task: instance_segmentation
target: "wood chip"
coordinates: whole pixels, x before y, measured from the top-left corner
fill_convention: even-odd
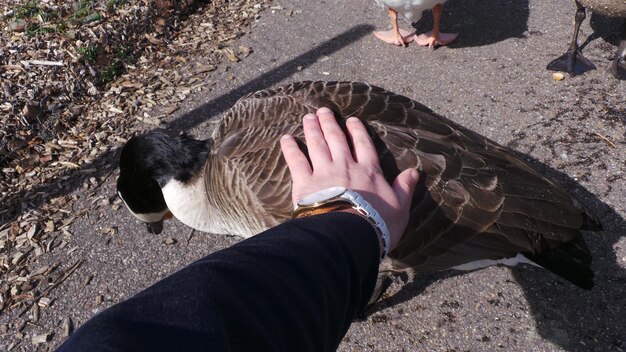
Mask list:
[[[199,66],[196,70],[196,73],[203,73],[215,71],[217,68],[217,66],[213,65],[201,65],[203,66]]]
[[[123,87],[127,88],[131,88],[138,89],[143,87],[143,85],[141,82],[123,81],[120,85]]]
[[[0,168],[0,215],[8,221],[0,226],[0,314],[16,308],[19,317],[48,307],[53,292],[81,266],[82,260],[71,263],[58,262],[48,266],[37,262],[45,252],[56,251],[60,258],[69,258],[80,253],[69,228],[79,212],[75,207],[75,199],[65,199],[66,188],[74,178],[87,179],[84,197],[95,198],[87,193],[107,181],[98,171],[110,166],[96,162],[145,128],[161,127],[165,118],[176,111],[182,100],[207,85],[206,77],[223,64],[240,61],[253,51],[246,47],[228,48],[232,41],[243,34],[269,0],[235,0],[230,2],[207,2],[199,8],[183,2],[164,8],[163,14],[148,6],[150,2],[124,1],[109,9],[100,9],[97,1],[80,22],[64,31],[40,31],[27,35],[14,31],[4,42],[3,60],[0,66],[0,92],[6,99],[0,101],[2,146],[12,154]],[[64,23],[76,12],[75,1],[31,1],[38,9],[38,13],[28,20],[18,21],[8,16],[4,27],[19,30],[32,22],[52,28]],[[91,208],[111,207],[98,200]],[[46,13],[60,13],[64,16],[42,16]],[[90,53],[88,48],[97,48],[98,52]]]
[[[154,37],[154,36],[147,34],[145,34],[145,38],[152,44],[156,45],[160,45],[164,44],[164,41],[160,39]]]
[[[42,334],[33,336],[31,340],[32,344],[36,345],[44,343],[46,343],[51,340],[52,334],[50,333],[46,333]]]
[[[239,49],[240,53],[242,58],[246,58],[248,56],[252,53],[252,49],[250,47],[244,46],[240,46]]]
[[[167,115],[169,115],[178,110],[179,108],[179,106],[177,105],[172,105],[174,106],[170,106],[164,109],[164,113]]]
[[[235,63],[236,63],[242,60],[235,54],[235,53],[233,49],[229,48],[224,48],[223,51],[229,61]]]
[[[27,233],[27,236],[28,240],[33,240],[34,237],[37,232],[38,226],[37,224],[33,224],[30,228]]]
[[[72,318],[68,316],[63,319],[61,327],[61,337],[68,338],[66,337],[70,336],[74,328]]]
[[[26,66],[33,65],[53,66],[62,66],[66,65],[62,62],[55,61],[41,60],[24,60],[19,62]]]
[[[33,305],[31,309],[31,318],[33,322],[37,322],[38,321],[40,316],[39,311],[39,306],[37,305]]]
[[[46,308],[50,306],[53,300],[54,299],[52,299],[48,297],[44,297],[40,298],[37,304],[39,307]]]

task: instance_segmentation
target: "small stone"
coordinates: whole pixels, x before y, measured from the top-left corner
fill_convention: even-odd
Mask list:
[[[73,322],[72,320],[69,316],[65,318],[64,319],[62,323],[62,337],[68,337],[73,331]]]
[[[36,345],[48,342],[50,339],[52,335],[49,333],[44,333],[46,334],[42,334],[33,336],[31,340],[32,344]]]
[[[50,306],[52,302],[52,299],[48,297],[43,297],[38,301],[37,305],[42,308],[46,308]]]
[[[177,240],[173,238],[168,238],[164,240],[163,243],[167,245],[172,245],[177,243]]]

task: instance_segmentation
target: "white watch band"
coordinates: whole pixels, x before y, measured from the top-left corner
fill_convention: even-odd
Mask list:
[[[375,228],[379,236],[382,243],[382,249],[381,260],[386,257],[389,250],[390,242],[390,234],[386,224],[380,215],[372,205],[356,192],[349,189],[347,189],[340,197],[348,200],[353,204],[353,208],[368,220]]]

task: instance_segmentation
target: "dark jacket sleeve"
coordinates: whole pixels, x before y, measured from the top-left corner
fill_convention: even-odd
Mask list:
[[[127,300],[116,305],[96,316],[79,329],[60,347],[60,351],[230,351],[248,350],[271,351],[330,351],[336,349],[356,314],[366,306],[377,279],[379,243],[371,224],[354,214],[336,212],[307,218],[293,220],[195,262]]]

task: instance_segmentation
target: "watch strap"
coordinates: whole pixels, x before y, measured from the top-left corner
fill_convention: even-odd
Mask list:
[[[390,234],[388,229],[384,221],[376,209],[359,194],[352,190],[341,187],[342,191],[335,197],[333,197],[326,202],[322,201],[322,204],[310,205],[297,205],[291,218],[298,218],[326,213],[333,211],[351,210],[367,220],[373,227],[377,233],[382,251],[380,259],[381,261],[388,253],[391,241]],[[335,191],[336,187],[332,187],[312,194],[323,193],[329,190]]]
[[[391,241],[390,233],[386,224],[376,209],[359,194],[356,192],[348,189],[342,196],[343,199],[348,198],[354,206],[352,208],[368,220],[374,226],[382,245],[382,253],[380,258],[381,262],[388,253]]]
[[[341,200],[334,202],[315,207],[303,208],[296,209],[292,215],[292,218],[299,218],[316,215],[322,214],[334,211],[338,211],[345,210],[353,208],[353,204],[348,201]]]

